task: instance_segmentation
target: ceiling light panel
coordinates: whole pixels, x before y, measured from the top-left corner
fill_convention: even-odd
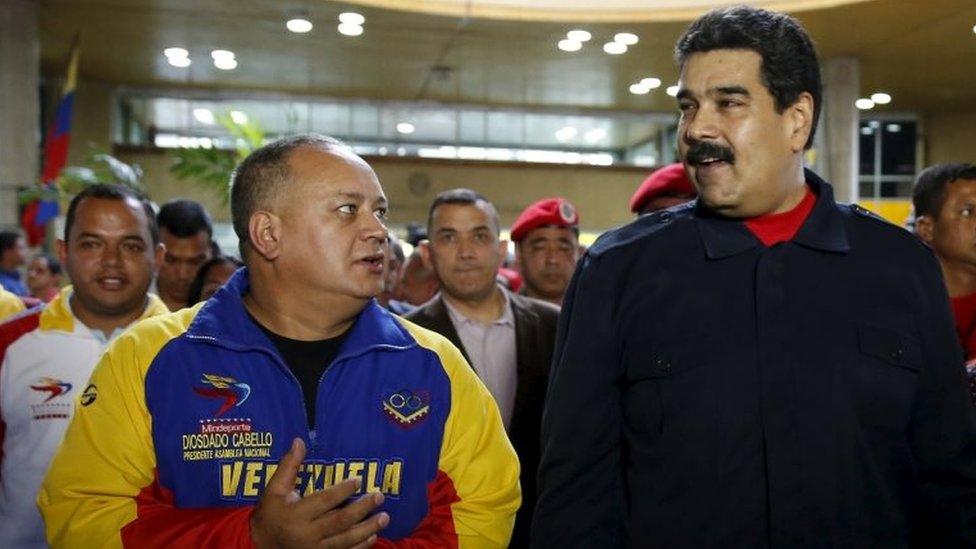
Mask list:
[[[297,17],[288,20],[286,23],[286,28],[293,33],[305,33],[309,32],[313,29],[313,25],[308,19]]]
[[[614,41],[623,44],[627,46],[635,45],[639,42],[639,38],[636,34],[625,32],[617,33],[614,37]]]
[[[349,23],[340,23],[337,28],[338,32],[346,36],[359,36],[363,34],[364,30],[362,26]]]
[[[570,39],[567,38],[559,41],[557,45],[558,49],[568,52],[574,52],[578,51],[583,47],[581,42]]]
[[[592,37],[591,33],[585,30],[578,29],[574,29],[567,32],[566,37],[570,40],[581,42],[585,42],[589,41]]]
[[[339,15],[338,19],[341,23],[358,26],[362,26],[365,22],[365,17],[359,13],[353,12],[344,12]]]

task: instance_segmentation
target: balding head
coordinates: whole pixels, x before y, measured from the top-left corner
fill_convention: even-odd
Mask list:
[[[238,238],[241,257],[246,259],[246,251],[249,245],[248,224],[253,212],[274,208],[278,198],[284,194],[292,177],[289,167],[289,158],[293,152],[299,149],[310,148],[328,151],[363,162],[345,144],[334,138],[318,134],[302,134],[279,139],[252,152],[235,170],[231,178],[231,210],[233,227]]]

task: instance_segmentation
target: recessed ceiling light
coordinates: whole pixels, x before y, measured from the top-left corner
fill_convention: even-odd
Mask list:
[[[234,59],[235,57],[234,52],[227,50],[218,49],[211,52],[211,56],[214,60],[221,59]]]
[[[890,133],[896,133],[900,132],[902,128],[900,124],[892,123],[886,125],[886,130]]]
[[[340,33],[347,36],[358,36],[364,33],[364,29],[361,25],[349,23],[340,23],[337,28]]]
[[[238,66],[238,62],[232,57],[221,57],[213,60],[214,66],[219,69],[224,70],[233,70]]]
[[[872,109],[875,105],[874,101],[870,99],[866,98],[860,98],[855,101],[855,105],[857,109],[863,110],[867,110]]]
[[[662,81],[660,79],[652,77],[648,77],[641,80],[640,85],[649,89],[657,89],[662,85]]]
[[[195,119],[200,123],[210,125],[214,124],[215,120],[214,114],[211,110],[204,108],[195,108],[192,112]]]
[[[568,52],[574,52],[580,50],[582,47],[582,42],[567,38],[559,41],[557,46],[560,50]]]
[[[576,29],[567,32],[567,38],[574,41],[581,42],[585,42],[589,41],[592,37],[591,33],[585,30]]]
[[[188,57],[189,53],[185,48],[179,47],[170,47],[165,49],[164,50],[164,55],[171,58],[174,57],[181,57],[183,58]]]
[[[584,138],[587,142],[592,144],[600,141],[604,139],[607,135],[607,129],[600,127],[602,128],[594,128],[588,131],[584,134]]]
[[[242,111],[232,110],[230,114],[232,120],[236,123],[241,125],[245,124],[249,121],[247,114]]]
[[[412,123],[406,122],[401,122],[396,125],[396,129],[398,133],[405,134],[411,134],[415,132],[415,127]]]
[[[974,25],[973,28],[973,33],[976,34],[976,25]]]
[[[345,12],[338,15],[338,20],[342,23],[359,26],[363,25],[365,22],[365,17],[359,13],[353,12]]]
[[[168,58],[169,64],[175,67],[181,68],[185,68],[191,65],[191,60],[187,57],[182,57],[172,56]]]
[[[617,33],[614,37],[614,41],[623,44],[627,46],[633,45],[638,43],[639,37],[632,33],[625,32],[621,33]]]
[[[568,141],[572,139],[576,136],[578,132],[577,128],[571,126],[567,126],[560,129],[555,132],[555,136],[560,142],[564,142]]]
[[[876,104],[882,105],[887,104],[891,102],[892,98],[888,93],[879,92],[871,95],[870,99]]]
[[[641,83],[636,83],[631,85],[630,85],[629,89],[630,93],[637,95],[643,95],[649,93],[650,89]]]
[[[677,85],[673,85],[666,88],[666,94],[672,97],[676,97],[679,91],[679,86]]]
[[[619,42],[609,42],[603,45],[603,49],[607,54],[616,55],[624,54],[627,50],[627,46]]]
[[[872,135],[874,131],[871,127],[867,126],[864,126],[860,128],[860,133],[863,135]]]
[[[308,20],[302,17],[298,17],[287,20],[286,24],[286,28],[293,33],[305,33],[310,32],[313,28],[313,24]]]

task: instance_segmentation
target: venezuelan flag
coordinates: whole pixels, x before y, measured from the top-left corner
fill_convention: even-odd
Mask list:
[[[70,51],[66,79],[62,90],[54,119],[48,129],[44,150],[44,162],[40,182],[41,186],[53,191],[55,187],[55,181],[66,164],[70,140],[71,121],[79,58],[79,39],[75,37]],[[21,219],[21,223],[27,235],[30,245],[38,245],[44,240],[46,223],[58,216],[60,203],[55,199],[36,199],[25,208]]]

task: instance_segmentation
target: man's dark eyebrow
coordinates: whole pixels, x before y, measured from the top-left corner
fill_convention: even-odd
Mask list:
[[[675,97],[678,100],[686,99],[690,98],[691,94],[691,92],[686,88],[681,88]]]
[[[335,194],[338,196],[354,200],[358,202],[365,202],[365,197],[362,193],[345,191],[339,191]]]
[[[718,93],[724,95],[739,95],[750,96],[749,92],[746,88],[739,86],[723,86],[713,89]]]
[[[104,240],[104,236],[96,233],[88,232],[82,232],[76,237],[80,239],[83,238],[94,238],[100,240]],[[129,241],[136,240],[142,243],[146,242],[145,238],[141,235],[137,234],[131,234],[123,236],[123,241]]]

